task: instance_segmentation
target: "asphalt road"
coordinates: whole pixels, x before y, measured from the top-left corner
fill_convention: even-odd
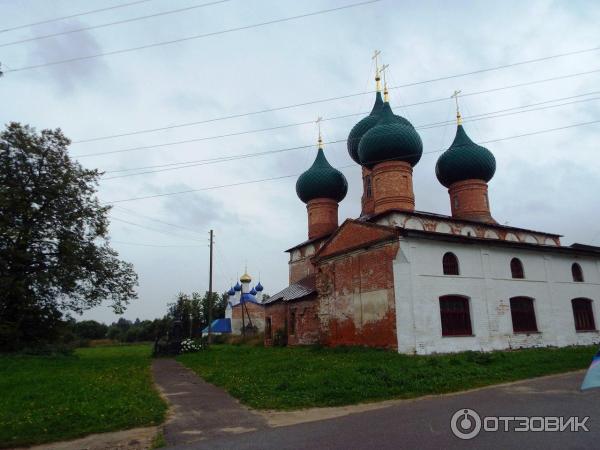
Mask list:
[[[536,379],[509,385],[487,388],[460,394],[426,398],[404,402],[385,408],[332,419],[275,428],[265,428],[252,432],[209,439],[185,446],[169,447],[176,450],[193,449],[229,450],[240,449],[308,449],[312,450],[323,449],[493,449],[600,449],[600,390],[587,391],[583,393],[578,391],[584,372],[578,372],[559,376]],[[502,416],[508,417],[521,416],[590,416],[585,425],[590,431],[536,432],[516,432],[513,427],[523,427],[523,422],[511,422],[511,431],[492,432],[483,430],[471,440],[460,440],[451,433],[450,421],[455,412],[465,408],[474,409],[481,417]],[[475,421],[464,423],[472,427],[463,431],[472,431]],[[532,425],[537,428],[541,423],[535,420]],[[489,426],[495,421],[487,421]],[[500,421],[500,429],[505,426]]]

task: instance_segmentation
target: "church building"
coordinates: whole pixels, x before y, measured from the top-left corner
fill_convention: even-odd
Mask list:
[[[362,167],[363,190],[360,217],[338,223],[338,205],[345,198],[348,186],[345,176],[328,162],[320,139],[314,164],[297,179],[296,193],[307,209],[308,239],[289,249],[289,286],[264,301],[265,345],[272,345],[276,333],[286,335],[288,345],[319,344],[330,346],[357,345],[394,349],[406,354],[428,354],[471,350],[480,351],[525,347],[582,345],[600,342],[597,322],[600,311],[600,248],[581,244],[561,246],[560,235],[499,224],[494,218],[488,195],[488,183],[496,173],[496,161],[491,151],[471,141],[465,129],[457,106],[457,127],[454,141],[438,159],[435,172],[438,181],[447,188],[451,216],[416,210],[412,176],[423,152],[421,137],[410,122],[392,111],[386,88],[382,99],[378,69],[375,102],[370,114],[355,125],[349,133],[347,147],[351,158]]]
[[[262,303],[264,292],[264,288],[260,281],[250,289],[250,284],[252,279],[246,270],[237,283],[227,292],[228,296],[228,301],[226,307],[224,320],[229,321],[230,325],[230,332],[235,335],[244,334],[244,330],[247,334],[252,334],[258,332],[263,332],[265,324],[264,317],[264,306]]]

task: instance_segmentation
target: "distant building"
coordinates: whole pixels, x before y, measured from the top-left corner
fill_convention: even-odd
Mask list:
[[[309,239],[289,249],[289,286],[265,300],[265,343],[272,346],[275,332],[284,333],[289,344],[358,345],[395,349],[402,353],[428,354],[432,353],[545,346],[562,346],[600,343],[600,336],[596,325],[600,311],[600,247],[577,244],[562,247],[559,235],[498,224],[491,214],[487,185],[496,171],[495,158],[489,150],[473,142],[467,135],[457,107],[457,129],[453,144],[439,157],[436,167],[437,180],[448,189],[452,216],[415,210],[412,175],[423,151],[420,136],[408,120],[393,113],[386,95],[382,98],[378,85],[373,111],[353,127],[346,143],[352,159],[362,166],[363,191],[361,216],[338,225],[338,205],[347,194],[347,179],[327,161],[320,139],[316,158],[312,166],[298,178],[296,193],[307,206]]]
[[[231,323],[231,334],[242,334],[242,330],[245,326],[247,331],[252,331],[263,332],[265,324],[264,317],[264,306],[262,302],[264,294],[264,289],[260,281],[253,287],[249,287],[252,280],[249,274],[245,273],[240,278],[239,282],[228,291],[228,301],[225,313],[225,319],[229,319]]]

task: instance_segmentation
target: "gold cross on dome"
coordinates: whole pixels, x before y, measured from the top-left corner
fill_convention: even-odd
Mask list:
[[[462,90],[455,90],[452,95],[453,96],[450,97],[455,99],[456,107],[456,112],[457,122],[459,125],[462,124],[462,118],[460,113],[458,97]]]
[[[375,50],[373,55],[371,59],[375,61],[376,77],[375,75],[376,85],[376,90],[379,92],[381,90],[380,81],[379,59],[378,59],[381,54],[381,51],[377,50]]]
[[[386,69],[390,66],[386,64],[383,64],[380,70],[381,73],[383,73],[384,85],[384,101],[388,101],[388,94],[386,76]]]
[[[321,123],[323,120],[323,119],[320,115],[315,122],[317,124],[318,128],[318,144],[319,148],[322,148],[323,140],[322,142],[321,127]]]

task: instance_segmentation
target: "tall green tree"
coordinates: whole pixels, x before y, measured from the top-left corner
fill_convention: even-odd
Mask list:
[[[55,340],[63,313],[70,311],[78,313],[108,301],[116,313],[122,313],[131,299],[136,298],[137,276],[131,264],[120,260],[116,251],[110,247],[108,237],[108,206],[101,205],[97,197],[99,171],[85,169],[68,155],[69,142],[60,129],[37,132],[32,127],[11,122],[0,135],[0,349],[15,349],[38,342]]]

